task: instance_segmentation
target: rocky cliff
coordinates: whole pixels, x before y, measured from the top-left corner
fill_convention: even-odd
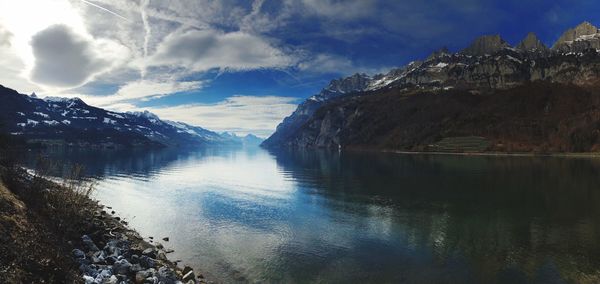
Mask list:
[[[450,53],[446,48],[436,51],[424,61],[416,61],[388,73],[371,76],[359,74],[343,79],[335,80],[319,94],[308,99],[290,116],[279,125],[276,132],[262,144],[266,147],[297,146],[302,147],[377,147],[414,150],[423,149],[453,135],[483,135],[494,142],[501,141],[508,132],[496,128],[499,123],[511,122],[516,114],[529,117],[529,110],[543,109],[545,105],[526,105],[544,96],[544,92],[552,92],[551,100],[567,100],[562,103],[570,104],[572,98],[555,98],[560,93],[566,96],[574,91],[587,94],[582,106],[571,112],[562,112],[551,123],[572,119],[588,113],[584,106],[595,105],[595,89],[600,79],[600,46],[596,46],[600,34],[597,28],[588,23],[584,23],[568,31],[549,49],[531,32],[515,47],[511,47],[499,36],[484,36],[477,39],[468,47],[458,53]],[[524,150],[546,149],[571,151],[580,150],[592,150],[594,142],[582,148],[566,140],[542,147],[544,141],[532,139],[532,132],[518,125],[511,125],[510,130],[523,132],[521,136],[514,134],[510,140],[513,148]],[[484,121],[489,124],[476,124],[483,129],[495,129],[493,137],[474,128],[430,128],[431,125],[446,125],[443,121],[454,121],[456,116],[466,116],[475,121]],[[499,110],[510,109],[515,102],[508,97],[520,100],[523,113],[511,113]],[[490,115],[480,112],[479,103],[485,104],[487,111],[499,113],[492,120],[486,120]],[[550,139],[545,121],[527,126],[533,128],[542,127],[546,132],[541,136]],[[414,118],[412,114],[430,118],[409,125],[406,118]],[[564,129],[552,135],[571,135],[580,136]],[[385,104],[377,107],[366,108],[362,105],[374,102]],[[419,133],[418,129],[429,129],[427,135]],[[448,112],[449,106],[458,105],[454,112]],[[363,129],[357,126],[358,122],[369,127]],[[402,119],[388,120],[401,114]],[[537,112],[541,119],[545,117],[543,112]],[[591,131],[592,127],[587,124],[584,128]],[[465,99],[474,104],[465,104]],[[524,97],[513,97],[517,93]],[[539,96],[530,98],[531,93]],[[519,147],[519,139],[524,139]],[[435,102],[444,102],[434,106]]]

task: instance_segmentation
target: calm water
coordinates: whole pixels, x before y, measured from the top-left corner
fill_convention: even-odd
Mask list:
[[[71,151],[49,153],[52,158],[83,164],[98,181],[96,198],[113,208],[144,236],[171,237],[166,246],[176,250],[169,258],[182,260],[200,270],[209,278],[221,282],[291,282],[460,283],[599,283],[600,277],[600,160],[579,158],[517,157],[476,157],[304,151],[272,153],[259,149],[204,149],[196,151],[114,152],[95,153]]]

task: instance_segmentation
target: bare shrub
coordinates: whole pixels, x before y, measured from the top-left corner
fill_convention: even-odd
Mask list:
[[[73,165],[63,170],[63,179],[52,178],[50,174],[56,172],[59,164],[46,158],[39,157],[35,173],[31,185],[32,196],[37,196],[37,200],[33,200],[37,206],[46,208],[48,214],[53,214],[53,219],[57,228],[67,234],[74,233],[78,233],[84,226],[86,221],[89,221],[93,213],[93,202],[90,197],[94,190],[94,183],[85,177],[84,172],[84,167],[80,165]]]

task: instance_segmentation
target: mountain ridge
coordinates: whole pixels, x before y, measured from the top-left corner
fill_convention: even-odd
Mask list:
[[[512,89],[533,82],[542,82],[585,87],[598,85],[600,81],[600,45],[595,47],[596,36],[600,36],[598,29],[588,23],[584,23],[566,32],[552,48],[547,48],[533,33],[529,33],[523,40],[514,47],[510,46],[498,35],[477,37],[467,48],[452,54],[446,49],[437,50],[423,61],[414,61],[403,67],[394,69],[385,74],[370,76],[359,74],[333,81],[317,95],[311,97],[299,105],[297,109],[280,124],[274,134],[263,142],[262,147],[271,148],[290,146],[290,140],[309,125],[315,123],[314,114],[334,101],[351,101],[354,97],[358,98],[372,94],[381,94],[393,89],[398,95],[411,93],[426,92],[442,93],[452,90],[463,91],[470,94],[493,93],[497,90]],[[330,129],[329,138],[319,137],[333,143],[295,143],[301,145],[317,145],[330,147],[345,145],[336,134],[344,131],[343,127],[338,129]],[[337,85],[358,76],[371,79],[362,80],[361,84],[350,84],[344,88]],[[324,129],[331,125],[319,124]],[[321,122],[327,124],[333,123],[327,120]],[[334,91],[343,89],[343,93]]]
[[[114,112],[88,105],[82,100],[78,98],[64,98],[54,97],[38,98],[34,93],[30,96],[21,94],[14,90],[0,85],[0,120],[5,131],[32,143],[48,145],[63,145],[83,147],[105,147],[109,148],[132,147],[196,146],[201,145],[241,145],[243,141],[239,138],[233,139],[203,128],[183,123],[166,120],[162,120],[156,115],[148,111],[130,112]]]

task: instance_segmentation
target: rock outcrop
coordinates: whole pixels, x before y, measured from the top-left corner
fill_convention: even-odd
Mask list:
[[[543,42],[539,39],[535,33],[531,32],[515,47],[518,49],[522,51],[537,51],[544,52],[549,50]]]
[[[553,50],[561,52],[582,52],[589,49],[600,49],[600,33],[597,27],[588,22],[583,22],[583,23],[572,29],[567,30],[557,41],[552,48]]]
[[[468,47],[461,51],[462,54],[474,56],[490,55],[510,46],[507,42],[498,35],[486,35],[478,38]]]
[[[370,119],[368,115],[361,115],[361,109],[338,108],[330,107],[340,102],[349,102],[373,95],[393,92],[399,96],[408,96],[417,93],[442,93],[452,90],[473,94],[488,93],[503,93],[497,91],[517,88],[524,85],[539,82],[561,86],[576,86],[587,88],[600,84],[600,46],[598,29],[588,23],[584,23],[565,33],[552,49],[548,49],[532,32],[514,48],[509,45],[498,35],[480,37],[464,50],[454,54],[444,49],[435,52],[424,61],[414,61],[403,67],[392,70],[386,74],[380,74],[370,77],[363,74],[358,74],[348,78],[335,80],[318,94],[304,101],[292,115],[286,118],[277,128],[276,132],[261,144],[266,147],[304,146],[325,147],[335,147],[352,144],[343,134],[352,129],[347,121],[365,120]],[[375,134],[365,130],[361,135],[370,137]],[[323,109],[327,109],[327,113],[323,114]],[[499,119],[511,119],[507,117]]]

